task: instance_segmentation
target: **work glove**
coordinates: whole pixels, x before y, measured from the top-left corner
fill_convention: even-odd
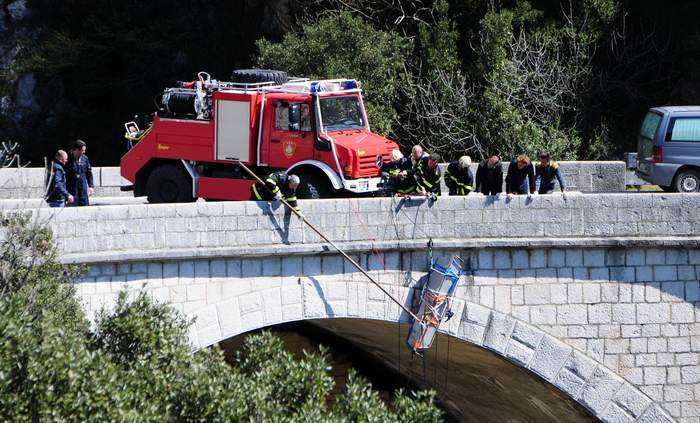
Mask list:
[[[531,199],[536,196],[540,194],[536,191],[535,191],[531,193],[529,193],[528,197]]]
[[[280,192],[279,191],[274,194],[275,200],[280,201],[282,198],[282,196]]]
[[[300,213],[302,212],[297,212],[297,217],[303,220],[305,220],[306,219],[304,214]]]

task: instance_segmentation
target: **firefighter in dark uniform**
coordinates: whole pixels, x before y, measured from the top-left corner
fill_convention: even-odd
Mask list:
[[[506,178],[506,191],[509,197],[516,194],[526,194],[531,195],[537,193],[535,186],[535,178],[534,169],[528,156],[523,154],[518,156],[515,160],[511,161]]]
[[[66,179],[68,192],[73,195],[74,199],[73,206],[89,206],[89,198],[94,192],[94,187],[92,170],[90,162],[88,158],[85,154],[86,148],[86,143],[81,140],[76,140],[71,149],[66,167]]]
[[[423,157],[410,172],[408,173],[414,177],[418,186],[418,192],[430,195],[433,199],[441,194],[441,189],[440,182],[441,176],[438,164],[441,159],[440,155],[436,153],[433,153],[428,156]]]
[[[473,189],[473,175],[470,169],[471,159],[469,156],[461,156],[458,161],[451,162],[447,167],[444,174],[445,182],[449,190],[449,196],[461,196],[468,195]]]
[[[486,160],[481,161],[477,168],[476,179],[476,191],[484,194],[485,195],[496,195],[502,192],[503,188],[503,180],[502,163],[498,155],[492,155]]]
[[[566,186],[565,181],[556,162],[552,161],[549,153],[542,153],[540,156],[540,162],[536,167],[536,174],[535,178],[537,191],[540,194],[549,194],[553,192],[555,188],[555,179],[558,181],[561,192],[565,192]]]
[[[383,164],[379,171],[380,176],[388,183],[388,190],[394,193],[407,194],[414,192],[416,188],[415,179],[407,175],[407,171],[411,169],[412,165],[411,160],[404,157],[400,151],[395,149],[391,153],[391,161]]]
[[[47,190],[47,194],[46,201],[50,207],[64,208],[66,203],[70,204],[74,202],[74,197],[67,191],[66,184],[66,180],[64,166],[68,159],[67,153],[59,149],[55,156],[55,159],[52,164],[51,176],[49,182],[49,186]]]
[[[251,200],[256,201],[278,201],[283,198],[293,209],[301,214],[297,201],[296,190],[300,182],[298,175],[289,175],[283,171],[279,171],[270,174],[264,180],[264,185],[258,182],[251,186]]]

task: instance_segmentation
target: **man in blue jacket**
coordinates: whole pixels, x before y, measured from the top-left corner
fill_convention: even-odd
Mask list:
[[[66,166],[66,179],[68,191],[75,197],[74,206],[85,206],[89,205],[89,198],[94,192],[94,187],[92,170],[90,162],[88,158],[85,154],[86,148],[86,143],[81,140],[76,140],[72,147],[68,163]]]
[[[58,150],[52,165],[51,177],[50,177],[46,200],[49,206],[60,208],[65,207],[65,203],[72,204],[75,198],[66,190],[66,179],[64,167],[63,167],[67,161],[68,157],[66,152],[62,150]]]
[[[548,194],[553,192],[555,188],[555,179],[558,181],[561,192],[565,192],[566,186],[564,179],[557,163],[551,160],[550,154],[546,153],[542,153],[540,156],[540,162],[536,167],[536,187],[539,194]]]

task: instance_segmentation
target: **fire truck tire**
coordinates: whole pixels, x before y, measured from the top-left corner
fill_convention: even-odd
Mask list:
[[[314,199],[327,198],[328,191],[327,184],[316,177],[310,176],[302,176],[300,186],[298,190],[298,197],[302,199]]]
[[[232,82],[245,83],[252,83],[273,82],[277,84],[282,84],[288,82],[288,76],[286,72],[277,70],[257,69],[241,69],[232,71],[231,80]]]
[[[192,192],[191,184],[187,177],[182,170],[175,165],[169,164],[158,166],[153,170],[148,178],[146,185],[146,193],[149,203],[167,203],[188,202],[193,200],[191,192]]]

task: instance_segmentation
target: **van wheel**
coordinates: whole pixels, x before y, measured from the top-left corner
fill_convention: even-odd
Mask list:
[[[146,193],[149,203],[165,203],[188,202],[193,201],[191,183],[180,168],[171,164],[167,164],[158,167],[152,171],[148,178],[146,185]]]
[[[684,170],[677,174],[674,180],[673,186],[675,191],[685,193],[700,192],[700,175],[697,171],[691,170]]]

